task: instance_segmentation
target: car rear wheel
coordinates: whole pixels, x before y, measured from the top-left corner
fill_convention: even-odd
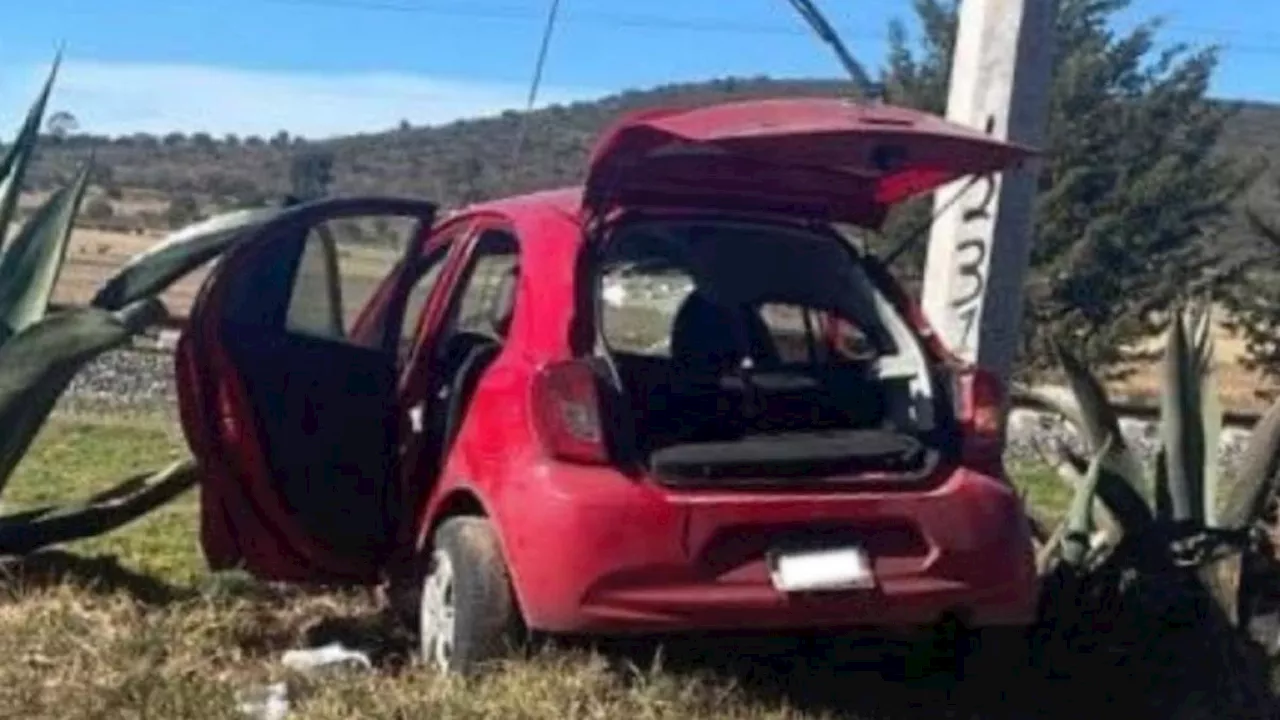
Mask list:
[[[489,663],[507,656],[518,646],[521,624],[508,573],[496,535],[488,521],[482,518],[462,517],[446,521],[436,533],[428,570],[423,580],[419,618],[421,656],[424,662],[440,671],[468,675],[473,674]]]

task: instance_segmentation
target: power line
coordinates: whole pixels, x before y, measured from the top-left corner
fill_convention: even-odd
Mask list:
[[[620,28],[657,29],[732,34],[751,34],[801,37],[811,35],[806,31],[781,25],[742,22],[726,18],[679,18],[661,15],[620,13],[579,10],[565,16],[560,22],[564,24],[584,24],[607,25]],[[541,17],[537,11],[526,5],[508,5],[449,2],[414,3],[401,0],[259,0],[265,4],[419,14],[478,19],[535,22]],[[1280,33],[1251,31],[1246,29],[1165,23],[1159,29],[1169,33],[1202,35],[1213,44],[1223,44],[1230,51],[1254,54],[1280,54]],[[885,32],[842,32],[843,37],[884,40],[888,37]],[[1259,43],[1238,44],[1223,42],[1224,36],[1263,40]]]
[[[546,61],[549,51],[550,43],[559,12],[560,0],[551,0],[537,58],[526,104],[526,111],[519,124],[517,137],[513,148],[511,164],[511,173],[516,172],[530,120],[530,112],[534,107],[544,71]]]
[[[729,19],[711,18],[694,18],[688,19],[665,16],[575,10],[563,18],[562,23],[605,25],[620,28],[682,30],[686,31],[807,37],[811,34],[803,30],[784,26],[742,22]],[[392,0],[261,0],[264,4],[418,14],[477,19],[534,22],[541,16],[525,6],[497,5],[481,5],[437,2],[429,4],[399,2]],[[888,37],[885,33],[869,33],[861,36],[880,38]]]
[[[815,34],[833,50],[857,87],[858,92],[865,98],[880,94],[862,65],[847,48],[838,32],[831,26],[825,16],[811,0],[788,0],[792,6],[809,25]]]

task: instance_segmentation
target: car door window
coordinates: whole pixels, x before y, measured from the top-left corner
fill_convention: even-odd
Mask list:
[[[419,339],[418,334],[427,307],[427,303],[449,264],[449,259],[453,245],[469,231],[470,223],[454,223],[436,231],[428,245],[429,249],[417,259],[416,264],[406,271],[410,274],[407,293],[401,302],[403,307],[399,320],[398,360],[402,368],[408,362]],[[384,322],[396,322],[393,318]]]
[[[518,244],[514,236],[503,230],[490,229],[482,231],[461,282],[457,289],[446,332],[450,334],[469,333],[488,336],[501,341],[505,338],[514,309],[515,282],[518,275]]]
[[[471,251],[458,283],[453,289],[449,309],[434,347],[429,376],[434,386],[427,437],[431,438],[429,451],[443,458],[460,429],[472,397],[489,365],[498,358],[515,311],[516,285],[519,269],[517,240],[509,232],[495,229],[481,230]]]
[[[298,260],[285,317],[286,332],[361,346],[376,347],[377,337],[368,335],[359,339],[352,336],[352,328],[360,313],[400,258],[404,245],[413,239],[416,226],[413,218],[371,218],[366,224],[377,226],[378,234],[365,229],[360,219],[331,220],[317,224],[309,230]]]
[[[448,245],[434,249],[424,260],[422,266],[416,270],[416,276],[406,298],[399,338],[399,358],[402,364],[407,360],[417,339],[417,332],[426,303],[437,284],[446,265],[445,260],[448,253]]]

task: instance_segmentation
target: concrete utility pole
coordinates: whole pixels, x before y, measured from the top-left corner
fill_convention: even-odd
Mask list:
[[[924,276],[923,307],[931,322],[955,351],[1008,383],[1019,340],[1032,229],[1032,214],[1038,162],[1029,162],[1022,168],[981,180],[965,188],[962,180],[938,191],[935,205],[941,213],[932,227]],[[961,0],[958,33],[951,74],[947,118],[1001,138],[1040,149],[1044,140],[1051,80],[1053,30],[1058,0]]]

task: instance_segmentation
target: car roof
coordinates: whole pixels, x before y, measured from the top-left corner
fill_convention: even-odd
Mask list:
[[[582,204],[583,190],[582,186],[571,186],[486,201],[465,207],[459,212],[467,214],[499,214],[518,222],[521,217],[551,213],[572,221],[576,224],[579,220]]]

